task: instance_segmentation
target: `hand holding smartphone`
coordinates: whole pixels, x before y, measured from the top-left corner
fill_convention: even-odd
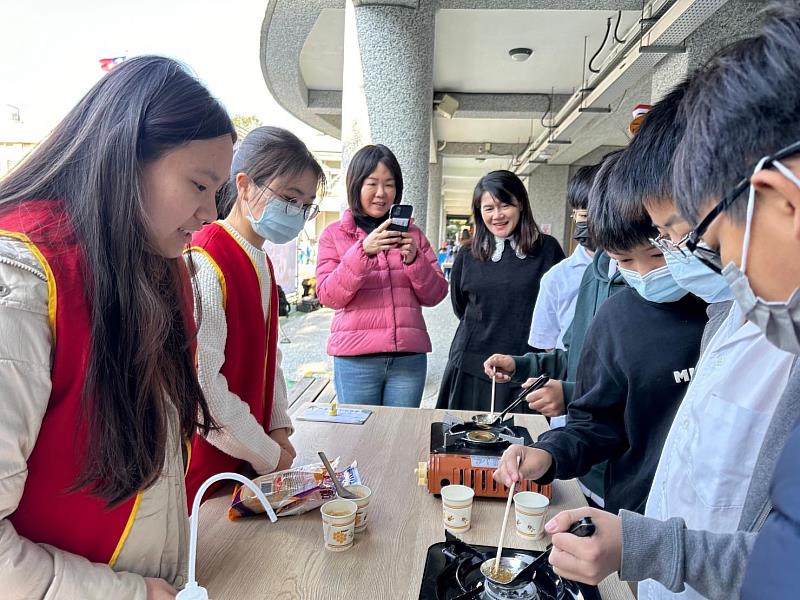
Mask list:
[[[398,204],[392,206],[390,210],[389,217],[391,223],[387,229],[391,231],[407,232],[409,228],[413,210],[413,206]]]

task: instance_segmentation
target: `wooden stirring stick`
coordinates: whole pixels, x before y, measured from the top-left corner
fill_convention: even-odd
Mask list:
[[[493,369],[492,382],[491,395],[490,418],[490,423],[494,418],[495,409],[494,411],[495,403],[495,397],[496,375],[496,371],[497,370]]]
[[[493,569],[494,573],[498,571],[500,567],[500,560],[502,552],[504,539],[509,512],[513,497],[516,484],[512,483],[510,487],[501,530],[496,557]],[[517,468],[519,468],[520,462],[520,457],[517,455]]]

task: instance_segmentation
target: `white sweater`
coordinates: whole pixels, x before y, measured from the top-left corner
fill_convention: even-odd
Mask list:
[[[227,454],[246,461],[261,475],[275,470],[280,458],[280,446],[265,433],[262,427],[252,414],[248,405],[229,389],[226,378],[220,371],[224,363],[227,330],[222,291],[216,271],[206,256],[199,252],[192,252],[191,256],[197,274],[193,277],[193,285],[201,300],[201,314],[197,310],[195,316],[198,321],[198,366],[199,380],[214,419],[221,429],[209,433],[207,440],[213,445]],[[235,229],[225,221],[218,222],[235,237],[256,265],[261,286],[261,299],[264,316],[269,314],[270,289],[273,284],[266,261],[265,253],[250,243]],[[282,428],[293,429],[288,410],[287,388],[281,365],[282,355],[278,348],[274,398],[269,431]],[[259,329],[258,324],[254,324],[254,329]]]

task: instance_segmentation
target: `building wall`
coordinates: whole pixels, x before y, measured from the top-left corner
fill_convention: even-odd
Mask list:
[[[559,243],[564,244],[567,222],[566,216],[564,211],[566,187],[569,175],[569,165],[543,165],[532,172],[528,179],[528,190],[534,217],[537,223],[545,230],[549,224],[550,233]]]
[[[0,178],[6,174],[24,158],[29,152],[35,148],[37,144],[26,142],[4,142],[0,141]]]

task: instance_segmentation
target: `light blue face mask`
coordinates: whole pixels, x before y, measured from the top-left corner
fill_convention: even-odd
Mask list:
[[[653,270],[643,276],[636,271],[617,267],[628,285],[637,291],[642,298],[651,302],[662,303],[674,302],[685,296],[688,292],[677,284],[667,266],[664,266]]]
[[[258,220],[254,219],[249,204],[247,204],[249,214],[247,218],[257,235],[275,244],[285,244],[296,238],[303,229],[306,222],[303,208],[289,204],[277,197],[271,197]]]
[[[707,267],[694,256],[687,251],[681,256],[676,255],[676,252],[665,251],[664,254],[669,271],[678,285],[708,303],[716,303],[733,299],[733,294],[724,278]]]

